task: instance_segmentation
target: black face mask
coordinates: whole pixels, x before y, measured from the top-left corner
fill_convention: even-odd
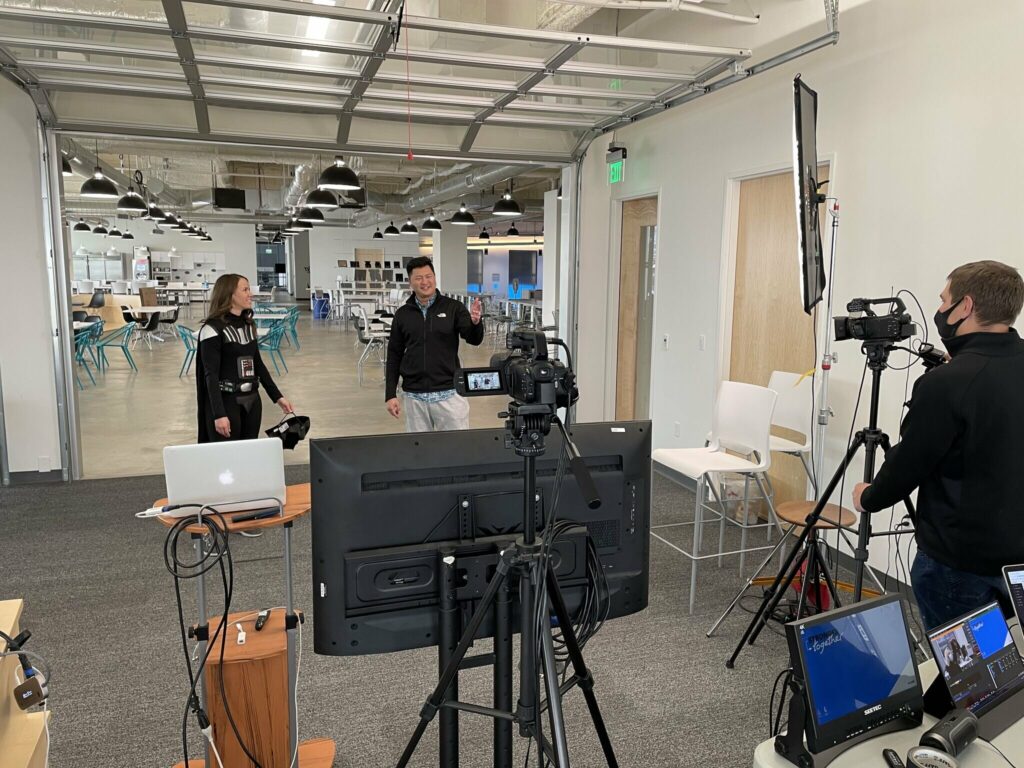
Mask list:
[[[952,311],[962,302],[962,298],[945,311],[940,310],[935,313],[934,320],[938,333],[941,339],[946,340],[955,337],[957,331],[960,326],[966,319],[966,317],[952,324],[948,322],[948,318]]]

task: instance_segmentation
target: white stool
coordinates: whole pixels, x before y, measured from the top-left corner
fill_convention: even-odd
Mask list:
[[[698,561],[717,556],[720,565],[723,556],[761,550],[769,547],[746,548],[746,533],[748,529],[766,527],[778,526],[771,495],[764,482],[771,460],[769,443],[772,415],[777,397],[775,392],[767,388],[736,382],[725,381],[721,384],[714,409],[712,430],[709,445],[702,448],[680,449],[656,449],[652,454],[653,469],[667,478],[684,485],[697,481],[694,521],[652,526],[652,536],[692,560],[689,611],[693,613]],[[754,480],[768,505],[770,519],[768,523],[751,525],[746,517],[742,523],[729,517],[711,476],[718,473],[740,474]],[[700,555],[705,510],[718,517],[720,526],[718,553],[709,555]],[[687,552],[653,531],[665,527],[687,526],[692,524],[694,528],[692,551]],[[741,543],[739,551],[724,552],[724,534],[726,522],[741,528]],[[706,487],[717,502],[718,510],[707,504]]]

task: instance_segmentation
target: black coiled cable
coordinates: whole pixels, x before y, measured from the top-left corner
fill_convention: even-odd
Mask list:
[[[189,678],[190,688],[182,720],[182,743],[185,765],[189,764],[187,736],[188,715],[191,710],[196,716],[201,728],[207,728],[209,721],[199,702],[197,687],[215,645],[220,637],[219,687],[225,710],[235,738],[255,768],[263,768],[243,740],[233,716],[224,686],[223,665],[228,618],[233,590],[233,568],[226,522],[223,516],[212,507],[195,504],[199,512],[198,519],[191,516],[179,518],[171,527],[165,540],[164,553],[165,566],[174,579],[180,634]],[[181,593],[181,580],[196,578],[210,571],[219,566],[224,594],[224,606],[220,624],[209,639],[206,650],[197,670],[193,670],[192,659],[188,651],[187,632]],[[203,538],[209,537],[210,545],[201,547],[203,554],[197,559],[190,561],[182,559],[178,553],[181,536],[194,524],[204,528]],[[203,624],[208,620],[206,616],[199,618]]]

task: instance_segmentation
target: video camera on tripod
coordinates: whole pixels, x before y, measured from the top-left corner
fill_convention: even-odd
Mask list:
[[[851,316],[834,317],[835,341],[855,339],[868,343],[894,343],[908,339],[917,334],[917,328],[900,297],[888,297],[875,299],[855,298],[848,302],[846,307]],[[892,307],[886,315],[878,315],[870,307],[885,304]]]
[[[523,405],[548,405],[554,408],[568,408],[578,400],[579,393],[575,383],[575,375],[569,367],[557,360],[550,360],[548,356],[548,340],[541,331],[515,330],[508,333],[506,340],[507,352],[493,355],[489,367],[460,369],[456,372],[455,383],[456,391],[463,396],[506,395]],[[561,340],[552,340],[561,346]]]

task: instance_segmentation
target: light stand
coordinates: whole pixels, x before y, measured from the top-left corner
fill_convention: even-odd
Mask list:
[[[499,735],[507,721],[517,724],[520,736],[534,739],[545,756],[558,768],[570,768],[562,702],[563,695],[577,685],[582,689],[608,768],[618,765],[593,689],[593,678],[585,663],[552,563],[543,543],[536,540],[536,457],[545,453],[544,439],[554,422],[558,425],[572,460],[572,468],[586,499],[599,504],[594,486],[564,426],[556,419],[554,405],[540,404],[527,405],[512,401],[506,414],[507,443],[524,461],[523,535],[501,553],[497,568],[434,689],[421,709],[420,719],[396,767],[406,767],[431,720],[443,709],[466,711],[495,718],[495,758],[499,759]],[[521,618],[520,695],[514,712],[456,701],[452,687],[464,658],[489,612],[507,593],[510,574],[518,577]],[[538,625],[537,618],[548,618],[552,610],[562,633],[574,674],[560,686],[551,627]],[[550,740],[544,734],[539,696],[541,685],[546,687]],[[510,742],[501,751],[510,752]],[[538,659],[538,633],[541,639]],[[449,569],[455,564],[444,561]],[[504,696],[510,700],[510,689]]]
[[[833,283],[838,239],[839,217],[839,200],[834,199],[833,206],[828,212],[831,217],[830,258],[825,323],[826,330],[823,351],[820,363],[821,369],[818,396],[818,407],[816,417],[814,452],[812,458],[813,476],[811,480],[816,498],[819,491],[818,483],[823,471],[825,438],[829,420],[833,414],[828,402],[829,377],[832,366],[838,361],[831,351],[832,339],[827,327],[833,314]],[[818,329],[814,328],[814,333],[818,334]]]

